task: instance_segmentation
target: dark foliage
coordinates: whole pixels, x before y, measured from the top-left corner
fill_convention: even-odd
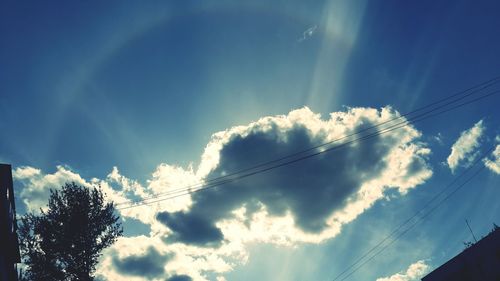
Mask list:
[[[46,212],[42,210],[39,215],[29,213],[22,217],[19,232],[23,262],[26,266],[23,276],[23,280],[39,281],[43,280],[86,281],[94,279],[93,274],[102,250],[113,244],[123,231],[119,218],[115,213],[114,204],[105,202],[104,193],[98,188],[91,189],[72,183],[68,183],[59,191],[52,190]]]
[[[470,241],[467,241],[463,242],[465,249],[467,249],[474,245],[476,243],[474,243]],[[500,228],[496,223],[493,223],[493,227],[491,231],[488,234],[488,235],[496,231]],[[486,236],[482,236],[481,239],[482,239]]]

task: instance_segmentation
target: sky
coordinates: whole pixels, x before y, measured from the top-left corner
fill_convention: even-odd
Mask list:
[[[89,187],[99,185],[116,204],[124,226],[124,236],[104,252],[96,273],[98,280],[343,280],[408,281],[418,279],[462,251],[473,238],[465,223],[466,218],[477,238],[486,235],[500,219],[500,94],[499,67],[498,1],[296,1],[183,1],[1,1],[0,7],[0,162],[12,164],[18,213],[37,212],[46,205],[49,192],[70,180]],[[371,260],[357,260],[394,231],[399,237]],[[419,213],[412,229],[397,228],[419,211],[433,209],[431,214]],[[231,181],[199,192],[192,192],[222,177]],[[418,122],[396,123],[409,121],[430,109]],[[471,88],[454,99],[445,98]],[[394,123],[407,125],[388,130]]]

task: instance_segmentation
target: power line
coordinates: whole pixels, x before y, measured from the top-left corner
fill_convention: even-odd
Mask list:
[[[413,215],[398,226],[387,236],[365,253],[353,263],[335,277],[332,281],[343,281],[349,277],[395,242],[401,237],[409,231],[417,224],[421,222],[464,186],[469,182],[483,170],[484,166],[481,167],[461,184],[454,189],[420,218],[417,217],[435,201],[464,176],[476,167],[478,163],[482,162],[482,159],[492,152],[495,147],[495,146],[489,149],[461,174],[453,179],[447,186],[434,196],[419,210]],[[397,233],[401,229],[413,220],[414,218],[417,218],[411,225],[392,239],[391,241],[374,254],[364,261],[364,259]],[[340,277],[348,272],[350,273],[339,280]],[[348,271],[355,268],[350,272]],[[363,262],[359,264],[362,260]]]
[[[459,98],[443,105],[432,109],[413,118],[413,120],[409,119],[375,132],[347,142],[310,154],[258,170],[237,176],[237,177],[226,179],[203,185],[202,185],[196,189],[181,189],[169,193],[167,197],[159,198],[145,199],[137,201],[128,206],[122,207],[117,209],[121,210],[144,205],[147,205],[164,201],[209,189],[219,186],[271,170],[307,159],[327,152],[347,146],[358,141],[362,141],[367,140],[388,132],[405,127],[407,126],[444,113],[453,110],[495,94],[499,93],[500,91],[494,91],[481,96],[454,106],[450,108],[444,108],[464,98]],[[444,109],[428,116],[428,114],[443,108]]]
[[[257,174],[264,172],[300,161],[346,146],[350,144],[372,138],[391,131],[419,122],[428,118],[433,117],[458,108],[500,92],[500,91],[494,91],[466,102],[454,106],[437,112],[431,115],[426,115],[456,102],[457,100],[452,101],[442,106],[437,107],[415,117],[414,120],[409,119],[396,124],[389,127],[361,137],[321,151],[317,152],[288,161],[255,171],[232,178],[226,179],[203,185],[193,186],[193,188],[181,189],[167,193],[168,197],[157,199],[164,196],[158,196],[154,198],[149,198],[133,202],[131,206],[122,207],[121,209],[125,209],[137,206],[154,203],[175,198],[218,186]]]
[[[447,200],[460,189],[473,179],[476,176],[484,169],[484,165],[470,177],[462,184],[448,196],[443,199],[438,205],[433,208],[427,213],[413,224],[411,225],[406,229],[398,235],[386,245],[378,251],[372,256],[367,260],[354,269],[353,271],[339,281],[347,280],[346,279],[353,274],[363,266],[377,256],[387,248],[390,246],[409,231],[417,224],[421,221],[422,221],[426,218],[445,201]]]
[[[438,193],[431,198],[422,208],[411,216],[398,226],[387,236],[360,257],[343,271],[338,274],[333,280],[334,281],[338,279],[339,277],[343,275],[353,267],[363,260],[364,258],[370,254],[377,248],[383,244],[394,235],[403,227],[409,223],[421,213],[450,188],[460,179],[464,176],[471,170],[474,165],[470,166],[463,172],[458,176],[453,179],[449,184]]]
[[[368,127],[351,134],[335,139],[331,141],[314,146],[301,151],[259,164],[252,166],[221,176],[209,179],[201,183],[196,184],[168,191],[169,192],[158,193],[150,197],[135,201],[118,203],[116,206],[142,202],[143,200],[154,199],[158,198],[158,196],[169,195],[185,191],[191,189],[199,188],[211,183],[235,176],[241,173],[246,172],[278,162],[294,157],[334,143],[362,133],[389,123],[401,119],[428,108],[439,104],[453,98],[457,98],[452,103],[456,102],[479,92],[494,85],[500,81],[500,76],[496,77],[464,90],[441,99],[406,113],[394,118]],[[471,93],[465,94],[470,91]]]
[[[464,90],[451,95],[406,113],[397,117],[368,127],[358,131],[322,144],[314,146],[304,150],[276,159],[249,167],[221,176],[209,179],[203,182],[164,192],[155,194],[155,195],[137,200],[132,200],[128,202],[123,202],[116,204],[117,206],[143,202],[143,201],[157,198],[163,196],[171,195],[193,189],[200,188],[208,184],[238,175],[238,174],[249,171],[275,163],[300,155],[305,153],[331,144],[348,138],[354,136],[397,120],[406,117],[423,110],[436,105],[453,98],[457,98],[452,103],[463,99],[479,92],[494,85],[500,81],[500,76],[496,77]]]

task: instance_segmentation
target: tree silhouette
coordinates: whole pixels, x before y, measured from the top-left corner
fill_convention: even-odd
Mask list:
[[[66,183],[60,191],[51,190],[47,211],[41,210],[40,214],[29,213],[22,217],[19,233],[23,262],[26,266],[22,279],[37,281],[45,280],[84,281],[93,280],[93,274],[102,250],[113,244],[123,231],[119,218],[115,213],[115,207],[113,203],[106,202],[103,192],[98,188],[91,189],[72,183]]]

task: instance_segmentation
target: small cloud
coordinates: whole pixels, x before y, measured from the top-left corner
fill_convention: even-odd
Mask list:
[[[496,174],[500,174],[500,145],[497,145],[495,149],[492,153],[490,157],[491,158],[487,158],[483,159],[484,165],[489,169]]]
[[[13,171],[13,178],[19,180],[27,179],[33,177],[38,176],[41,172],[41,170],[28,166],[24,166],[18,168]]]
[[[421,260],[412,264],[408,267],[406,271],[403,271],[395,274],[391,276],[379,278],[375,280],[377,281],[418,281],[423,275],[427,273],[429,269],[429,265],[426,264],[425,261]]]
[[[447,164],[453,173],[458,166],[468,167],[476,158],[478,154],[476,151],[480,144],[479,141],[484,132],[485,128],[482,119],[471,128],[461,133],[460,137],[456,141],[451,148],[451,153],[447,159]]]
[[[436,134],[438,135],[432,136],[431,135],[431,140],[439,144],[439,145],[443,145],[444,144],[443,140],[444,138],[442,134],[440,133]]]
[[[298,40],[298,42],[301,42],[311,37],[316,33],[318,26],[316,25],[313,26],[307,29],[303,32],[301,37]]]

